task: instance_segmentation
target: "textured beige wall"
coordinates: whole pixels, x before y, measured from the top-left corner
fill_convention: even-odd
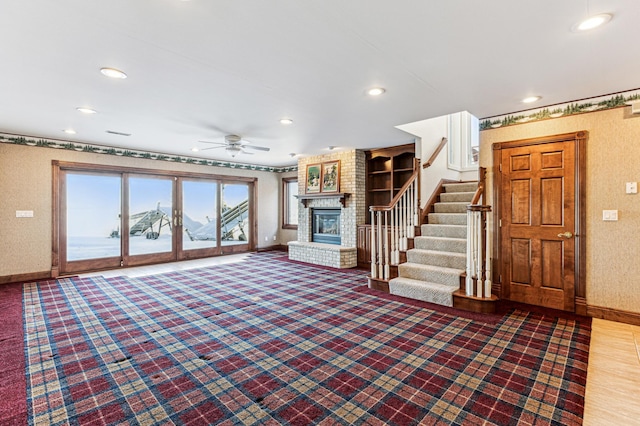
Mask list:
[[[630,108],[626,107],[559,118],[481,131],[481,166],[492,167],[492,144],[502,142],[585,130],[590,133],[586,146],[587,179],[586,202],[586,243],[587,247],[586,264],[586,296],[588,305],[610,308],[640,313],[640,194],[629,195],[625,193],[625,182],[640,182],[640,116],[630,115]],[[619,210],[618,222],[602,222],[603,209]]]
[[[0,276],[4,276],[48,271],[51,267],[52,191],[52,160],[131,167],[215,174],[219,175],[253,177],[257,178],[258,210],[258,247],[274,245],[273,236],[279,237],[280,227],[280,174],[276,173],[187,164],[98,154],[0,143],[0,193],[2,197],[0,204]],[[34,218],[15,218],[15,210],[34,210]]]

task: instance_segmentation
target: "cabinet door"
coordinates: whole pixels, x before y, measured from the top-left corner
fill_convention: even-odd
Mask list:
[[[368,225],[359,225],[357,228],[357,260],[358,266],[363,267],[367,267],[370,265],[371,259],[370,243],[371,239],[371,227]]]

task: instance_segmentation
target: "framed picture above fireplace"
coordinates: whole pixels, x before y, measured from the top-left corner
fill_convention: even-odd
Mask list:
[[[319,162],[318,164],[308,164],[306,171],[305,189],[305,193],[310,194],[319,193],[321,186],[321,172],[322,166]]]
[[[339,193],[340,173],[340,160],[334,160],[336,161],[322,162],[321,192],[326,193]]]

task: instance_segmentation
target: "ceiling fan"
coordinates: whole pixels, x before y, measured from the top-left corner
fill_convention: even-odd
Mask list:
[[[247,141],[243,139],[237,135],[231,134],[229,135],[225,135],[225,142],[217,142],[205,141],[201,140],[200,142],[209,144],[218,145],[207,148],[200,149],[200,151],[219,148],[225,148],[226,152],[234,159],[239,153],[248,154],[254,154],[245,150],[248,149],[262,151],[270,151],[270,148],[252,145]]]

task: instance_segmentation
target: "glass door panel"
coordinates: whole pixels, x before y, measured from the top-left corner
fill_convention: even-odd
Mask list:
[[[245,245],[249,243],[249,188],[247,184],[221,184],[221,191],[222,201],[220,230],[221,234],[221,246]]]
[[[69,172],[65,174],[66,186],[64,197],[66,201],[66,234],[66,261],[69,262],[108,258],[117,258],[118,265],[121,255],[121,246],[120,233],[121,222],[120,218],[121,204],[121,177],[103,174],[99,175]]]
[[[129,177],[128,184],[129,191],[128,214],[129,256],[162,253],[171,253],[173,249],[173,225],[172,221],[173,215],[173,179],[161,178]]]
[[[195,181],[183,180],[181,185],[182,191],[182,250],[192,250],[216,248],[218,244],[218,217],[217,200],[218,186],[217,182],[211,181]]]

